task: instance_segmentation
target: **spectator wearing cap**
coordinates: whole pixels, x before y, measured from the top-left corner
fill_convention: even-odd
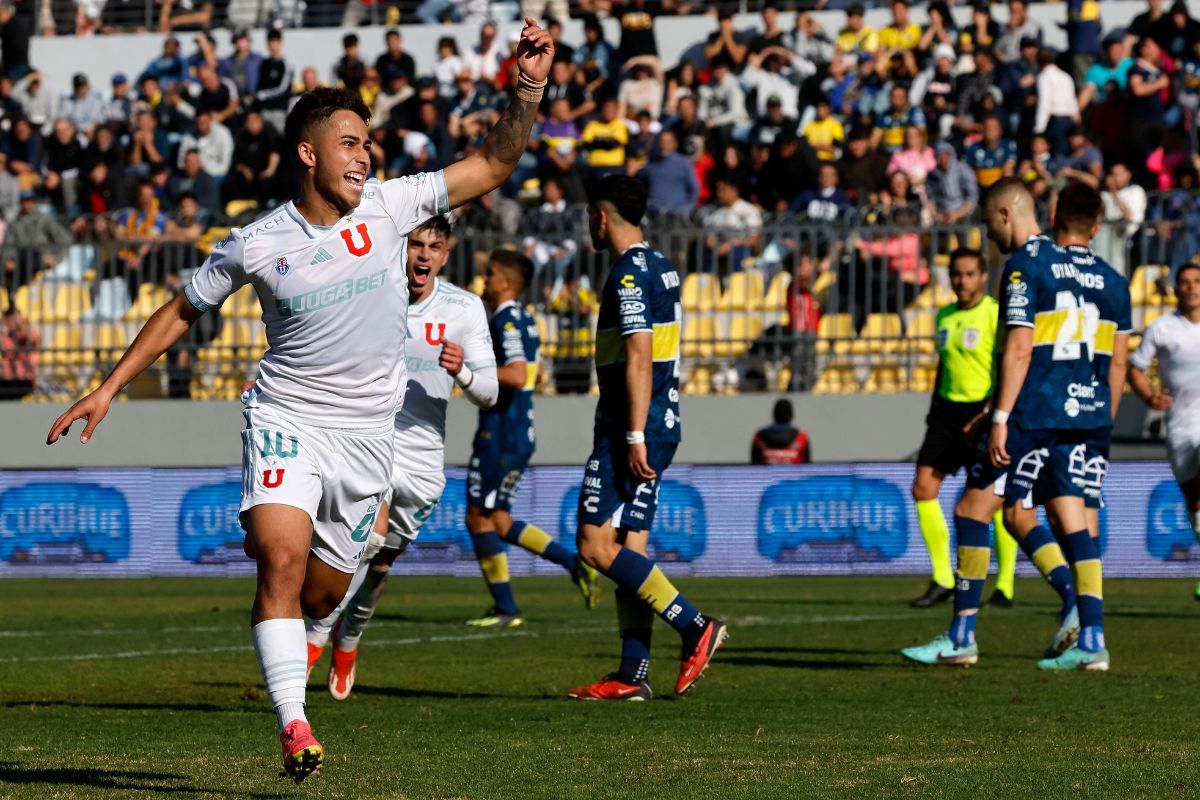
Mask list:
[[[211,112],[199,111],[196,115],[193,130],[182,137],[179,149],[179,167],[183,168],[183,161],[188,151],[194,149],[199,151],[200,162],[204,171],[220,181],[224,179],[231,165],[234,145],[232,134],[228,128],[215,120]]]
[[[760,53],[768,47],[777,46],[787,46],[785,31],[778,24],[779,10],[772,5],[764,5],[761,12],[761,16],[763,24],[763,30],[755,34],[749,44],[750,52]],[[714,59],[709,59],[710,66]]]
[[[846,24],[838,33],[835,42],[836,51],[844,55],[857,56],[861,54],[874,54],[879,48],[879,35],[875,29],[865,23],[864,9],[861,3],[851,3],[846,8]]]
[[[821,161],[832,162],[838,160],[845,137],[844,128],[840,120],[833,115],[832,101],[826,96],[822,96],[817,99],[815,110],[815,118],[804,125],[802,135]]]
[[[696,207],[699,195],[699,183],[691,161],[679,153],[679,140],[674,130],[666,129],[659,134],[657,144],[649,161],[635,176],[647,188],[648,208],[657,213],[686,215]]]
[[[1061,156],[1067,152],[1067,133],[1079,117],[1079,109],[1075,86],[1071,76],[1056,65],[1054,51],[1044,47],[1038,54],[1037,103],[1034,133],[1046,136],[1054,156]]]
[[[262,113],[264,119],[278,131],[283,130],[291,99],[294,76],[292,67],[283,56],[283,40],[282,31],[273,28],[267,35],[268,54],[260,63],[256,87],[251,106]]]
[[[332,72],[334,85],[339,85],[352,91],[357,92],[362,82],[366,68],[365,64],[359,56],[359,40],[357,34],[351,33],[344,36],[342,41],[343,49],[343,55],[335,62]]]
[[[989,0],[974,0],[972,7],[972,14],[970,23],[958,32],[958,41],[957,46],[960,52],[972,54],[981,49],[993,50],[1001,32],[1000,26],[991,17]]]
[[[717,13],[718,27],[716,31],[708,35],[704,49],[705,58],[711,64],[715,59],[722,57],[731,62],[737,70],[745,63],[749,52],[749,47],[745,37],[735,29],[732,12],[723,7]]]
[[[190,95],[190,102],[197,115],[201,113],[210,113],[216,123],[231,124],[240,107],[240,96],[236,87],[232,80],[220,76],[211,65],[203,64],[197,70],[198,81],[192,88]]]
[[[735,126],[743,125],[749,121],[749,116],[746,110],[745,95],[740,82],[733,73],[731,63],[726,59],[718,59],[711,64],[711,80],[700,88],[699,116],[709,124],[715,131],[729,135]]]
[[[910,100],[914,106],[920,107],[929,123],[931,132],[938,138],[947,138],[957,112],[957,77],[955,73],[956,56],[952,46],[940,43],[934,49],[932,63],[918,74],[911,87]]]
[[[868,129],[859,127],[851,130],[841,158],[838,163],[842,186],[858,205],[872,204],[877,202],[884,185],[885,174],[889,157],[870,146],[871,134]]]
[[[1171,85],[1171,78],[1163,68],[1161,50],[1156,40],[1148,36],[1141,39],[1137,45],[1137,59],[1128,74],[1130,99],[1129,107],[1130,129],[1129,143],[1134,164],[1141,164],[1153,149],[1158,146],[1166,126],[1166,108],[1165,97]]]
[[[180,51],[180,43],[178,38],[172,35],[165,37],[162,48],[162,53],[149,64],[143,72],[143,75],[153,77],[159,84],[163,86],[184,81],[186,77],[186,67],[185,60]]]
[[[981,140],[969,146],[965,154],[966,163],[974,170],[979,187],[984,190],[1003,177],[1012,176],[1015,172],[1017,157],[1016,145],[1012,141],[1003,137],[1003,129],[1000,119],[993,115],[983,121],[983,135]]]
[[[997,56],[1003,62],[1013,62],[1018,60],[1025,45],[1022,40],[1032,39],[1039,48],[1043,37],[1041,27],[1029,17],[1026,0],[1009,0],[1009,21],[1003,28],[996,45]]]
[[[199,150],[192,148],[182,154],[182,167],[178,174],[173,176],[168,182],[168,194],[172,205],[179,205],[184,194],[194,195],[202,208],[212,213],[220,209],[220,186],[218,181],[203,169]]]
[[[784,46],[800,58],[817,66],[819,70],[828,66],[835,55],[835,46],[816,17],[811,12],[799,12],[796,17],[794,27],[785,37]]]
[[[480,27],[479,41],[471,48],[466,57],[467,67],[475,81],[484,81],[494,85],[498,76],[501,63],[506,56],[506,50],[497,34],[497,28],[495,23],[489,22]]]
[[[216,73],[222,78],[231,81],[235,87],[239,97],[252,98],[258,90],[260,74],[264,57],[259,53],[252,51],[248,31],[240,30],[233,34],[232,43],[235,51],[232,55],[219,59]]]
[[[107,102],[102,122],[115,128],[119,134],[123,135],[127,133],[131,127],[134,99],[131,94],[128,78],[124,73],[118,72],[113,75],[111,80],[112,88],[112,96]]]
[[[879,32],[879,47],[884,50],[912,50],[917,48],[922,36],[922,28],[909,18],[909,6],[907,0],[892,0],[890,5],[893,18],[891,23]]]
[[[975,174],[968,166],[958,159],[954,146],[947,142],[940,142],[936,148],[936,165],[926,178],[926,195],[932,217],[935,222],[943,224],[954,224],[966,218],[974,211],[979,199],[979,189]]]
[[[601,23],[595,15],[589,15],[584,18],[584,28],[585,40],[574,52],[573,61],[583,73],[585,83],[590,91],[596,92],[617,72],[616,49],[606,41]]]
[[[763,116],[772,97],[778,98],[784,117],[798,118],[798,86],[804,79],[816,74],[816,67],[812,62],[802,59],[784,48],[767,48],[763,52],[750,55],[740,77],[744,90],[757,92],[757,116]]]
[[[599,118],[590,120],[584,127],[580,135],[580,148],[585,154],[587,165],[595,179],[608,174],[622,172],[626,162],[626,148],[630,140],[630,131],[620,114],[620,104],[616,97],[608,96],[601,101]]]
[[[37,71],[31,71],[14,84],[13,91],[13,99],[19,104],[22,114],[36,127],[41,128],[49,122],[54,113],[54,100],[45,89],[41,73]]]
[[[661,113],[665,91],[663,71],[657,56],[638,56],[627,60],[621,69],[631,75],[622,81],[618,94],[620,105],[620,116],[628,118],[641,111],[647,112],[653,120],[657,120]]]
[[[104,120],[105,112],[105,102],[99,95],[91,91],[87,76],[82,73],[76,73],[72,81],[73,91],[62,98],[57,112],[58,116],[67,118],[89,138],[95,126]]]
[[[923,111],[910,103],[909,91],[904,85],[893,85],[889,93],[889,106],[887,110],[877,115],[874,122],[875,128],[872,139],[872,146],[889,154],[900,150],[904,145],[904,130],[910,126],[925,128],[928,124]]]
[[[1100,3],[1096,0],[1067,0],[1067,20],[1063,26],[1067,36],[1067,51],[1071,57],[1071,74],[1076,84],[1082,85],[1090,68],[1100,56],[1102,28],[1100,12]]]
[[[413,79],[417,76],[417,69],[413,56],[404,50],[402,38],[400,31],[396,29],[389,29],[385,35],[385,51],[378,56],[374,65],[381,77],[387,74],[391,68],[399,69]]]
[[[1107,36],[1103,43],[1104,55],[1103,60],[1093,63],[1087,71],[1077,99],[1081,111],[1088,109],[1092,102],[1103,102],[1106,98],[1106,88],[1109,83],[1115,83],[1119,89],[1124,90],[1128,84],[1128,73],[1135,62],[1128,55],[1124,36],[1118,35]]]

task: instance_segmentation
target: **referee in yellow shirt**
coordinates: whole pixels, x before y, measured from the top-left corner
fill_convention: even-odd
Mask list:
[[[949,529],[937,496],[945,478],[972,462],[975,446],[964,430],[988,403],[993,389],[993,354],[998,322],[998,302],[987,293],[987,269],[979,250],[959,248],[950,255],[950,282],[958,300],[938,311],[936,331],[939,363],[924,440],[917,457],[917,468],[912,490],[922,535],[930,555],[933,576],[926,593],[911,602],[912,607],[930,607],[952,598],[954,591],[954,575],[950,561]],[[1011,607],[1017,543],[1004,529],[999,512],[994,519],[998,573],[991,604]]]

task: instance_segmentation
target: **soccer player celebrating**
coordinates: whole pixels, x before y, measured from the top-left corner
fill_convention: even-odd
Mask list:
[[[569,690],[570,697],[592,700],[646,700],[653,696],[647,678],[653,617],[656,612],[682,636],[682,660],[675,693],[684,694],[703,673],[726,637],[726,624],[699,613],[647,556],[649,531],[654,520],[661,476],[671,463],[680,439],[678,374],[681,316],[679,274],[665,256],[649,248],[640,226],[648,203],[644,186],[629,176],[609,176],[597,183],[588,211],[593,248],[609,251],[614,264],[603,288],[597,328],[595,361],[600,390],[591,455],[588,460],[579,499],[577,540],[581,558],[617,583],[616,601],[622,646],[620,669],[593,684]]]
[[[357,647],[383,593],[392,564],[416,537],[437,506],[445,486],[444,457],[446,407],[456,384],[476,407],[488,408],[497,401],[498,387],[487,313],[478,296],[438,279],[449,257],[450,226],[444,215],[431,218],[408,234],[406,268],[409,292],[408,331],[403,347],[408,369],[408,383],[403,406],[396,415],[390,494],[377,515],[375,528],[346,598],[328,618],[311,621],[307,627],[308,665],[310,672],[334,631],[334,650],[327,683],[334,700],[347,699],[355,682]]]
[[[922,535],[926,543],[934,572],[926,593],[909,604],[916,608],[931,607],[953,596],[955,582],[950,563],[949,530],[938,499],[943,480],[971,462],[975,447],[968,435],[968,427],[984,411],[992,392],[992,360],[998,317],[998,303],[986,293],[987,269],[979,250],[961,248],[950,254],[950,281],[958,301],[939,310],[936,324],[939,359],[935,388],[927,419],[927,432],[917,457],[917,468],[912,490]],[[993,515],[998,569],[993,605],[1012,605],[1017,544],[1005,531],[999,510]]]
[[[1138,348],[1132,357],[1129,381],[1135,392],[1153,409],[1166,412],[1166,440],[1170,466],[1183,494],[1191,525],[1196,536],[1200,541],[1200,263],[1190,262],[1180,267],[1176,276],[1177,311],[1154,321],[1146,331]],[[1151,387],[1147,374],[1156,358],[1162,388],[1156,391]],[[1200,583],[1195,590],[1195,599],[1200,602]]]
[[[285,138],[300,172],[301,196],[224,238],[180,295],[156,311],[100,387],[67,410],[52,425],[46,443],[56,442],[76,420],[87,419],[79,441],[88,442],[117,394],[187,332],[197,319],[249,282],[260,297],[269,345],[253,389],[244,395],[242,526],[247,530],[245,551],[257,561],[258,585],[251,616],[253,642],[280,731],[284,772],[298,782],[319,769],[325,753],[305,718],[306,646],[303,615],[326,618],[347,592],[391,479],[394,416],[406,387],[404,349],[408,303],[403,238],[424,220],[493,190],[511,175],[527,144],[555,51],[549,35],[528,18],[517,51],[518,78],[512,101],[476,153],[442,170],[380,183],[370,178],[369,112],[355,92],[321,88],[303,95],[288,115]]]
[[[468,473],[466,522],[476,555],[494,603],[483,616],[468,621],[469,625],[480,627],[516,627],[524,624],[510,581],[504,542],[512,543],[562,567],[582,591],[587,608],[594,608],[599,598],[595,571],[538,527],[511,517],[511,508],[524,471],[535,448],[533,394],[537,378],[540,346],[536,321],[518,301],[534,277],[532,261],[512,250],[498,249],[490,254],[484,285],[484,299],[492,313],[490,326],[500,388],[498,400],[493,407],[481,408]]]

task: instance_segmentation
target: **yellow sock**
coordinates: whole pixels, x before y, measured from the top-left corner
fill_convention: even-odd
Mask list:
[[[1015,567],[1019,546],[1016,540],[1007,531],[1003,523],[1003,512],[997,512],[993,519],[994,538],[997,566],[997,574],[995,586],[1005,597],[1011,600],[1014,594]]]
[[[525,524],[518,535],[516,543],[521,547],[537,555],[542,555],[553,540],[546,532],[535,526],[530,524]]]
[[[939,502],[935,499],[915,503],[921,532],[929,553],[932,569],[932,581],[945,588],[950,588],[955,584],[950,560],[949,529]]]

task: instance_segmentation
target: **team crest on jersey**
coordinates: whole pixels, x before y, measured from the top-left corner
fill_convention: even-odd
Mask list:
[[[425,322],[425,341],[432,346],[437,346],[443,343],[445,333],[446,323],[436,323],[437,331],[436,336],[434,333],[434,323],[430,322]]]
[[[980,330],[977,328],[966,328],[963,332],[963,345],[965,349],[972,350],[976,349],[980,340]]]
[[[287,256],[278,256],[276,260],[275,270],[279,275],[284,276],[289,272],[290,266],[286,257]]]
[[[370,252],[372,244],[366,223],[359,223],[355,228],[354,232],[348,229],[341,230],[341,236],[348,251],[353,255],[357,257],[364,256]],[[355,241],[355,233],[357,234],[357,238],[361,240],[361,243]]]

